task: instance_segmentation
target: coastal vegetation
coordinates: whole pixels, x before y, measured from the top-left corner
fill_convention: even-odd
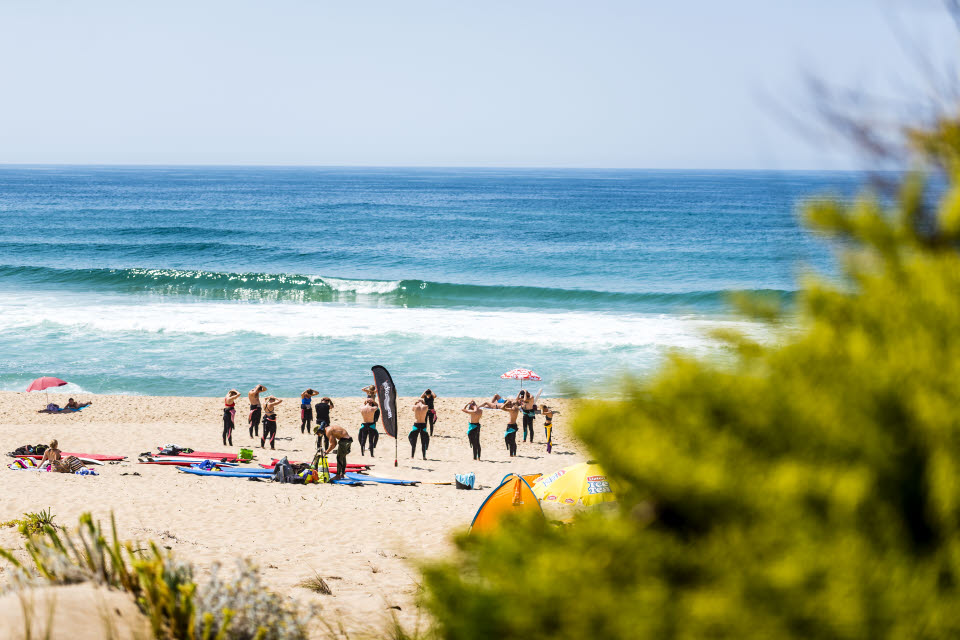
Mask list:
[[[495,535],[457,537],[454,557],[423,566],[424,603],[436,622],[437,636],[457,640],[489,638],[758,638],[953,638],[960,632],[960,339],[960,119],[945,118],[929,129],[909,131],[918,169],[902,180],[896,193],[866,191],[856,200],[825,199],[807,204],[804,215],[812,229],[835,242],[844,277],[839,283],[808,275],[789,315],[763,301],[743,303],[744,311],[768,322],[775,339],[761,342],[730,332],[723,335],[734,357],[720,362],[677,354],[653,377],[624,382],[625,401],[592,403],[579,412],[574,429],[606,472],[620,502],[615,515],[583,514],[570,527],[558,528],[539,520],[507,522]]]

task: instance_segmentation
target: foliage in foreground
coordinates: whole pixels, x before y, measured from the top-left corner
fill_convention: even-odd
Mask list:
[[[0,523],[0,527],[16,527],[19,533],[26,537],[40,533],[47,527],[57,528],[59,526],[53,523],[55,516],[49,508],[38,512],[30,512],[24,513],[23,517]]]
[[[727,335],[736,357],[726,365],[676,356],[652,380],[629,383],[626,401],[584,407],[575,429],[607,472],[622,506],[613,518],[584,517],[567,530],[554,530],[541,522],[511,523],[494,537],[459,537],[454,559],[424,567],[426,602],[445,638],[803,638],[960,638],[960,362],[960,122],[945,122],[936,132],[914,134],[933,165],[946,169],[948,191],[934,207],[918,176],[909,177],[889,206],[870,196],[851,204],[829,201],[811,204],[807,214],[814,227],[845,245],[846,289],[815,281],[806,283],[798,300],[795,330],[772,321],[778,342],[768,346]]]
[[[214,565],[210,580],[199,585],[194,579],[192,566],[178,561],[151,542],[148,549],[138,549],[129,543],[121,543],[117,537],[115,523],[111,520],[112,540],[108,541],[99,524],[88,514],[83,514],[76,534],[65,532],[61,535],[47,525],[40,534],[29,536],[25,546],[31,560],[28,566],[20,562],[8,550],[0,549],[0,555],[13,565],[16,571],[14,587],[23,587],[32,584],[70,584],[90,582],[125,591],[131,595],[149,620],[154,637],[160,639],[193,640],[233,639],[240,640],[303,640],[313,611],[305,616],[283,598],[262,585],[259,571],[248,562],[238,562],[238,575],[226,580],[221,577],[218,566]]]

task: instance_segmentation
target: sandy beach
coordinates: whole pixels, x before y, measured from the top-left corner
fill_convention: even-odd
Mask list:
[[[341,619],[349,633],[378,630],[393,610],[404,624],[416,625],[417,560],[448,551],[450,533],[467,527],[483,499],[505,474],[546,472],[586,459],[586,453],[571,437],[568,428],[574,401],[541,399],[562,412],[554,418],[554,452],[547,455],[541,417],[537,419],[537,443],[519,443],[518,457],[510,459],[502,439],[507,416],[499,411],[485,411],[482,431],[483,461],[473,462],[466,435],[465,398],[438,398],[436,405],[439,418],[426,460],[410,458],[410,447],[405,437],[412,420],[412,398],[400,398],[399,467],[394,467],[394,440],[381,432],[375,458],[361,457],[356,438],[361,397],[336,398],[331,421],[347,428],[355,440],[350,462],[373,462],[372,474],[423,481],[419,486],[368,485],[360,487],[321,485],[286,485],[240,479],[198,477],[180,473],[175,468],[137,463],[137,455],[168,443],[209,451],[236,451],[253,443],[246,426],[247,400],[239,402],[234,447],[224,447],[220,439],[222,398],[78,395],[80,401],[92,400],[94,405],[76,414],[37,414],[49,402],[65,405],[66,394],[0,392],[4,415],[0,428],[4,453],[24,444],[46,443],[57,437],[61,450],[129,456],[126,462],[96,467],[99,478],[2,469],[5,490],[0,501],[0,521],[12,520],[27,511],[51,508],[58,524],[73,527],[85,510],[106,521],[113,511],[122,539],[155,540],[196,565],[203,575],[217,561],[232,570],[237,557],[249,557],[260,566],[269,585],[297,600],[321,606],[328,621],[336,625]],[[292,460],[310,460],[316,437],[300,434],[299,398],[287,398],[279,408],[276,452],[254,447],[258,462],[287,455]],[[316,573],[331,586],[333,596],[319,596],[294,585]],[[462,491],[451,485],[427,484],[453,482],[455,474],[473,471],[484,490]],[[0,547],[22,550],[22,539],[14,528],[1,528]]]

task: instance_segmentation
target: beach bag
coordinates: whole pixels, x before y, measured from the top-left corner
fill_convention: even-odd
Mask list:
[[[455,484],[457,489],[466,490],[471,490],[474,488],[475,480],[475,474],[472,472],[465,474],[457,474],[455,477]]]
[[[281,483],[302,483],[302,479],[298,477],[289,463],[286,456],[275,465],[273,476],[273,481]]]

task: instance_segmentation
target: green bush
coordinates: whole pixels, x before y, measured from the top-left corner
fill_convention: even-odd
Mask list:
[[[621,502],[614,517],[583,516],[571,527],[557,530],[540,521],[510,522],[494,537],[459,537],[454,558],[424,566],[425,604],[436,620],[436,632],[444,638],[578,638],[851,638],[960,638],[960,234],[960,121],[945,121],[933,131],[912,134],[931,166],[945,168],[946,194],[934,200],[919,174],[908,176],[896,198],[863,197],[856,202],[820,201],[806,207],[811,226],[842,245],[843,283],[807,279],[789,317],[756,305],[757,316],[769,317],[773,339],[759,344],[741,336],[725,335],[734,357],[721,363],[676,355],[652,379],[628,381],[624,401],[584,406],[575,422],[575,431],[605,469]]]

